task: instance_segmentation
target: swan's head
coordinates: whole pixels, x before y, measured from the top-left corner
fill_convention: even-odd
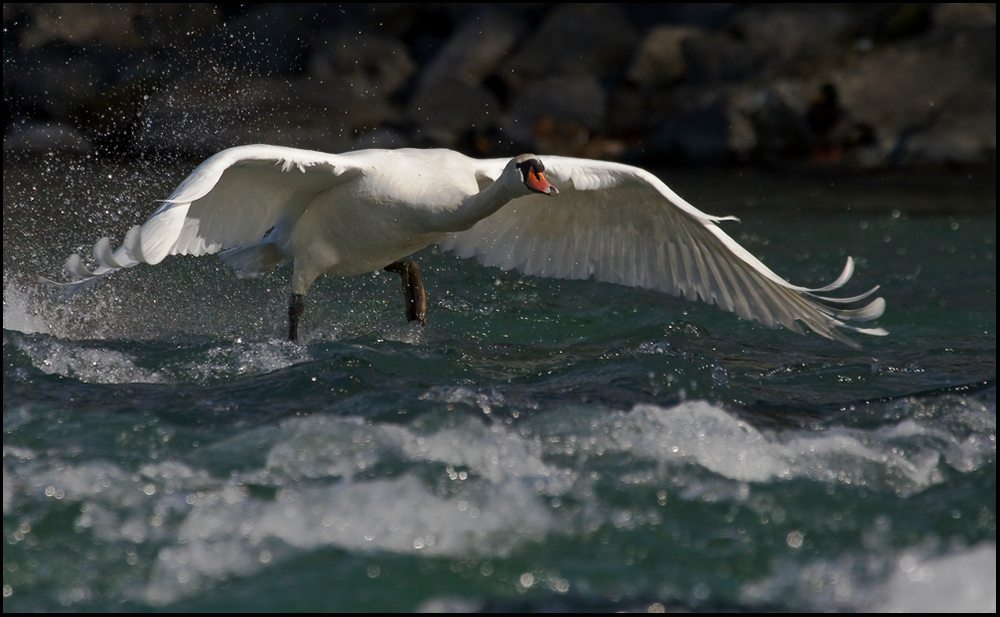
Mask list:
[[[550,184],[546,178],[544,173],[545,169],[543,164],[539,158],[531,154],[524,154],[514,158],[511,162],[519,173],[521,182],[528,191],[548,195],[555,195],[559,192],[556,187]]]

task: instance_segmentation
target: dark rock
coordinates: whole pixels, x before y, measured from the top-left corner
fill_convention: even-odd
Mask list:
[[[884,155],[894,162],[956,162],[974,164],[984,161],[982,152],[995,152],[996,134],[996,85],[982,79],[978,66],[962,55],[963,48],[956,42],[947,44],[947,53],[931,48],[880,48],[833,72],[830,80],[840,88],[842,104],[855,120],[874,127]],[[948,55],[956,55],[960,61],[956,62]]]
[[[556,5],[544,18],[543,22],[511,59],[503,65],[502,75],[515,92],[524,89],[533,81],[559,75],[589,75],[599,78],[609,74],[620,74],[637,47],[640,37],[619,6],[610,4],[588,4],[584,5]]]
[[[957,32],[988,27],[996,28],[996,3],[941,3],[932,7],[934,25],[950,32]]]
[[[810,159],[850,166],[953,164],[989,165],[996,153],[996,4],[874,5],[455,5],[103,5],[4,4],[4,120],[9,148],[43,144],[79,144],[75,134],[100,154],[128,154],[133,148],[206,154],[238,143],[267,142],[319,149],[444,145],[485,157],[534,150],[614,159],[625,149],[678,163]],[[822,101],[823,84],[833,86],[839,96]]]
[[[376,100],[359,98],[349,91],[305,78],[292,79],[221,74],[210,79],[202,78],[184,80],[150,98],[141,115],[136,146],[141,150],[184,151],[205,154],[236,145],[252,143],[266,143],[329,151],[341,151],[349,148],[356,135],[388,123],[399,123],[400,118],[392,109]]]
[[[535,136],[536,124],[541,119],[560,125],[575,123],[592,130],[603,126],[606,111],[607,95],[595,78],[587,76],[574,77],[553,77],[534,83],[513,101],[500,123],[504,138],[522,147],[534,150],[536,142]]]
[[[623,81],[612,90],[608,99],[607,128],[610,132],[618,134],[639,134],[647,128],[649,113],[647,101],[638,87],[627,81]]]
[[[809,148],[809,131],[804,116],[804,110],[794,108],[776,89],[766,88],[753,93],[751,100],[742,104],[742,111],[749,117],[754,133],[754,139],[752,145],[752,152],[746,152],[759,159],[770,160],[781,158],[800,158],[807,155]]]
[[[401,37],[406,43],[413,58],[421,65],[426,65],[435,57],[446,43],[451,34],[456,22],[456,17],[448,6],[434,5],[420,5],[413,3],[414,8],[409,17],[408,27]]]
[[[514,16],[501,13],[491,8],[485,8],[468,14],[462,19],[449,38],[419,77],[418,85],[407,106],[407,119],[414,127],[414,137],[419,145],[455,147],[469,131],[482,135],[488,133],[499,121],[502,111],[501,102],[491,89],[481,84],[496,70],[497,66],[514,44],[524,25]]]
[[[873,128],[851,118],[849,111],[840,105],[838,90],[834,84],[825,82],[806,102],[799,97],[790,100],[775,88],[766,88],[755,91],[734,106],[749,119],[752,129],[752,139],[737,133],[729,141],[734,151],[744,159],[769,162],[799,159],[825,163],[841,162],[851,149],[867,148],[876,144]],[[866,160],[877,153],[865,151]],[[855,151],[852,156],[857,159],[861,151]]]
[[[463,80],[451,79],[424,88],[413,97],[409,104],[407,112],[407,120],[415,126],[414,137],[418,145],[431,146],[453,147],[467,129],[487,131],[498,122],[502,110],[499,101],[490,91],[483,87],[470,84]]]
[[[726,25],[734,14],[738,14],[744,5],[736,3],[701,3],[651,3],[625,4],[625,10],[633,23],[641,29],[670,25],[675,26],[687,26],[709,31],[718,29]]]
[[[393,38],[342,29],[322,32],[311,45],[308,73],[314,79],[348,89],[360,98],[387,98],[405,85],[417,68],[410,56],[405,45]]]
[[[594,159],[617,159],[627,150],[628,144],[623,140],[613,136],[606,135],[601,131],[577,121],[570,121],[559,123],[550,115],[546,114],[539,118],[533,126],[535,144],[532,150],[539,153]]]
[[[645,88],[670,85],[680,80],[685,75],[686,65],[682,44],[687,38],[704,35],[701,30],[688,26],[662,26],[651,30],[643,41],[628,70],[628,76],[631,81]]]
[[[254,5],[246,12],[214,29],[209,40],[204,43],[205,52],[213,57],[213,63],[225,69],[249,72],[266,75],[297,75],[305,72],[309,45],[315,26],[312,13],[307,6],[290,3]]]
[[[459,24],[446,43],[434,57],[420,77],[421,90],[448,81],[463,81],[471,85],[479,85],[495,71],[500,62],[510,51],[526,28],[526,24],[521,15],[508,11],[503,11],[490,7],[470,13]]]
[[[685,81],[696,84],[712,84],[744,80],[755,76],[760,73],[764,65],[763,58],[747,43],[722,33],[713,33],[702,36],[692,36],[684,38],[681,44],[683,51],[686,70],[684,75]]]
[[[18,20],[23,24],[19,31],[19,44],[24,50],[40,47],[53,42],[82,46],[95,43],[118,48],[145,49],[161,46],[177,40],[177,32],[208,28],[221,23],[221,17],[212,5],[152,4],[124,4],[26,3],[16,7],[25,14]],[[5,4],[5,28],[7,7]]]
[[[932,7],[925,3],[899,3],[897,4],[889,4],[881,8],[880,17],[877,21],[872,35],[875,42],[886,43],[924,34],[932,25]]]
[[[140,115],[150,97],[167,86],[168,80],[154,75],[125,80],[103,89],[93,96],[75,101],[67,115],[68,120],[86,134],[101,154],[121,154],[130,152],[135,141]]]
[[[52,43],[41,47],[32,49],[19,58],[21,65],[14,70],[19,74],[17,86],[19,96],[24,100],[26,105],[43,112],[50,118],[64,119],[75,101],[95,96],[103,88],[110,84],[113,79],[110,68],[112,64],[107,56],[115,52],[103,53],[107,50],[93,48],[81,49],[60,43]]]
[[[654,136],[647,142],[644,153],[647,158],[674,164],[722,164],[730,158],[729,141],[729,120],[727,106],[720,101],[706,106],[694,108],[680,113],[668,119]]]
[[[832,5],[800,5],[752,5],[734,16],[729,28],[736,31],[765,63],[768,75],[782,71],[799,69],[808,72],[818,58],[836,56],[843,46],[842,39],[854,21],[846,8]]]
[[[70,126],[58,123],[40,122],[27,122],[23,124],[16,124],[3,138],[3,151],[8,152],[26,152],[30,153],[67,152],[86,153],[91,151],[92,147],[89,141],[80,133]]]

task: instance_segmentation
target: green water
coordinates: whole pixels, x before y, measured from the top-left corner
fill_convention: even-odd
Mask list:
[[[254,279],[239,278],[215,258],[178,259],[122,272],[67,300],[38,284],[34,275],[55,276],[67,254],[142,221],[192,166],[188,163],[37,159],[4,164],[3,610],[660,610],[996,609],[996,178],[958,172],[843,177],[811,172],[667,171],[664,180],[708,213],[740,215],[726,230],[781,275],[808,287],[829,282],[851,254],[859,264],[849,293],[880,283],[889,308],[877,324],[891,332],[886,338],[856,336],[862,350],[744,322],[718,309],[651,292],[586,281],[552,281],[496,270],[431,249],[418,254],[429,289],[428,326],[404,325],[397,279],[386,274],[321,279],[308,296],[300,346],[282,341],[290,272]]]

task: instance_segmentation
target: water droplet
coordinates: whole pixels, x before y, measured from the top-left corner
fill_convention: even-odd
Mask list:
[[[796,531],[789,532],[786,538],[786,541],[790,548],[799,549],[802,545],[804,540],[804,535],[801,531],[795,530]]]

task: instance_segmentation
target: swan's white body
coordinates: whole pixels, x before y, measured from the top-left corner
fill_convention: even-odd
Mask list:
[[[821,335],[853,344],[835,328],[843,327],[868,334],[884,335],[884,329],[847,326],[845,320],[867,321],[879,317],[885,308],[880,297],[861,309],[836,308],[863,299],[877,289],[853,298],[827,298],[815,295],[839,288],[853,275],[851,258],[840,277],[825,288],[807,289],[786,283],[715,224],[724,219],[704,214],[643,169],[615,163],[553,156],[544,157],[544,175],[558,190],[557,196],[532,193],[514,159],[475,160],[449,150],[366,150],[335,155],[261,144],[226,149],[203,162],[142,225],[132,228],[114,252],[107,237],[93,247],[99,268],[89,272],[78,255],[70,256],[65,268],[75,280],[61,285],[70,292],[118,269],[144,263],[155,264],[172,254],[200,255],[219,252],[226,263],[249,272],[263,272],[289,259],[294,263],[293,294],[305,294],[317,276],[325,272],[348,275],[377,270],[434,242],[464,257],[475,256],[484,264],[544,277],[585,278],[658,290],[716,304],[745,318],[802,332],[799,321]]]

